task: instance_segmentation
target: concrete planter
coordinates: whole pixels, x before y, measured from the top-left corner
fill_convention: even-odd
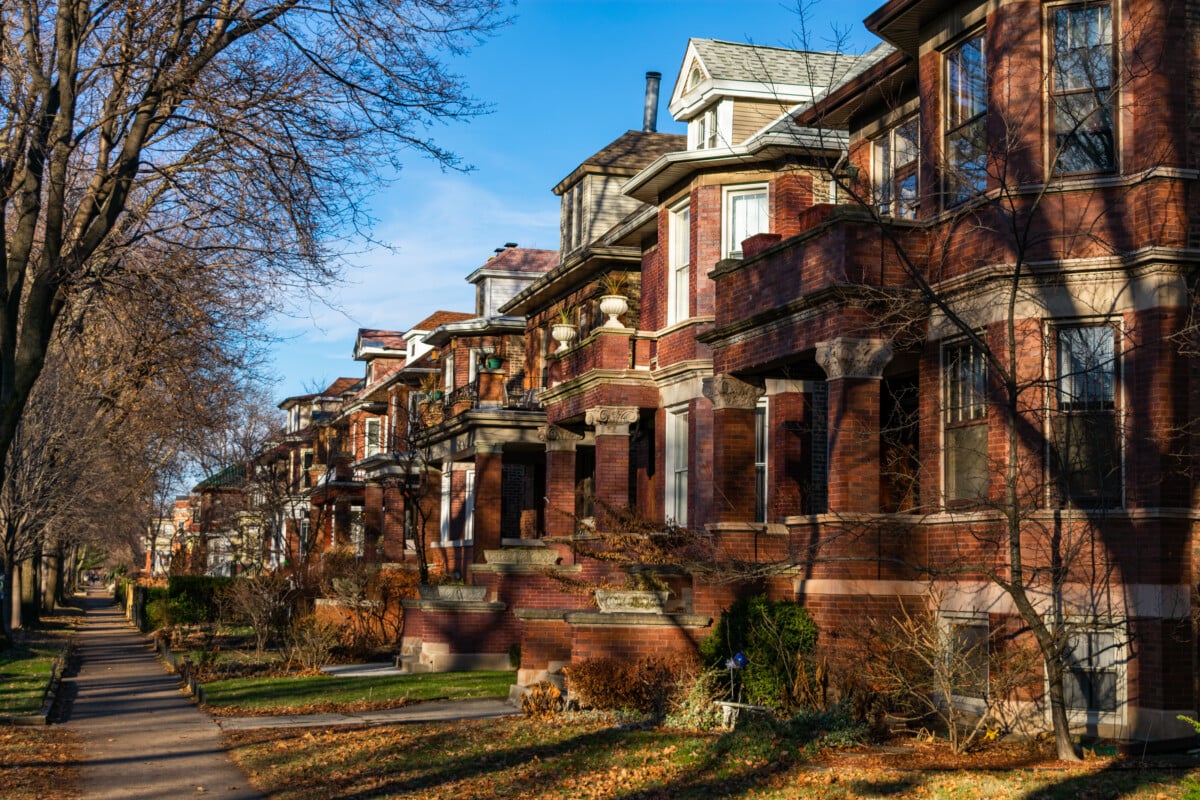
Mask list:
[[[600,298],[599,308],[601,312],[608,316],[608,320],[604,323],[604,327],[613,328],[622,328],[624,327],[619,320],[620,316],[628,311],[628,299],[622,295],[605,295]]]
[[[418,586],[419,595],[422,600],[429,600],[477,602],[484,601],[487,591],[487,586],[451,585],[453,584],[427,585],[423,584]]]
[[[551,330],[551,335],[561,346],[566,347],[578,336],[578,328],[572,323],[554,323]]]
[[[659,614],[664,613],[670,593],[666,591],[597,590],[595,596],[597,605],[601,613],[634,613]]]

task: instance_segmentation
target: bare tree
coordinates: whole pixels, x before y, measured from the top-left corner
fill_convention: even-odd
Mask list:
[[[422,134],[424,125],[480,112],[439,58],[444,53],[458,54],[505,22],[496,0],[404,0],[315,7],[284,0],[226,3],[192,0],[180,4],[149,1],[116,7],[69,0],[43,5],[6,0],[0,3],[0,225],[4,230],[2,258],[6,275],[0,305],[0,461],[9,450],[35,382],[43,368],[55,328],[80,290],[113,277],[139,273],[169,280],[174,254],[185,251],[210,279],[241,289],[261,285],[267,298],[287,289],[325,284],[337,275],[325,243],[357,229],[363,218],[357,201],[370,182],[369,164],[396,164],[400,149],[411,148],[453,167],[457,160]]]

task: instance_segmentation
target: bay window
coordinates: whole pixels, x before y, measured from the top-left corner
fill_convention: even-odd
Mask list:
[[[688,490],[688,411],[686,405],[677,409],[667,410],[667,418],[665,452],[666,458],[665,471],[666,475],[665,508],[666,521],[671,521],[680,526],[687,526]]]
[[[918,199],[918,166],[919,136],[918,119],[913,117],[890,129],[874,141],[877,208],[880,215],[909,219],[915,219]]]
[[[1088,508],[1116,507],[1121,504],[1121,491],[1116,382],[1116,330],[1109,324],[1061,326],[1055,329],[1055,412],[1052,416],[1051,463],[1059,504]]]
[[[669,221],[669,256],[667,304],[666,320],[668,325],[682,321],[689,317],[690,285],[690,204],[684,203],[670,212]]]

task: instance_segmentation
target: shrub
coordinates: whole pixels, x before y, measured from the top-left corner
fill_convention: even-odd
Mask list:
[[[721,714],[714,704],[724,693],[720,673],[714,670],[700,670],[690,677],[685,676],[677,682],[675,691],[670,702],[670,710],[664,721],[667,726],[686,730],[703,731],[715,730],[719,725]]]
[[[257,652],[261,653],[272,636],[280,635],[288,617],[290,609],[288,601],[291,594],[291,589],[288,580],[284,576],[267,574],[253,577],[242,577],[220,588],[217,593],[217,600],[223,620],[248,623],[253,630]]]
[[[331,654],[339,639],[339,631],[335,625],[314,615],[309,615],[295,619],[288,629],[285,638],[288,659],[308,670],[314,670],[329,662]]]
[[[608,658],[591,659],[570,664],[563,669],[568,689],[581,706],[605,710],[632,709],[646,713],[663,714],[678,685],[696,673],[696,664],[689,659],[646,657],[632,662]]]
[[[217,600],[218,590],[232,583],[236,579],[226,577],[179,575],[169,577],[167,592],[171,600],[179,600],[177,610],[181,617],[176,624],[194,624],[216,621],[219,617]]]
[[[813,678],[807,671],[811,669],[805,657],[815,649],[818,631],[806,609],[790,601],[774,601],[761,595],[737,601],[724,612],[711,635],[702,642],[701,652],[707,667],[722,669],[739,653],[745,655],[746,667],[732,672],[731,696],[756,704],[782,708],[790,712],[799,706],[799,694],[811,693]]]
[[[529,687],[522,699],[522,712],[527,716],[534,719],[546,719],[561,711],[564,704],[562,693],[555,685],[546,681],[542,681]]]
[[[1194,776],[1190,775],[1182,780],[1181,787],[1186,791],[1181,800],[1200,800],[1200,780]],[[1185,715],[1179,715],[1178,719],[1191,725],[1195,730],[1198,735],[1200,735],[1200,721],[1191,718]]]

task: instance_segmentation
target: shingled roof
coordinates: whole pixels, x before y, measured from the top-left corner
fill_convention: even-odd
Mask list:
[[[858,62],[859,57],[847,54],[797,50],[708,39],[691,39],[692,43],[710,77],[714,80],[757,80],[765,83],[798,85],[825,88],[835,84]]]
[[[473,318],[473,314],[469,313],[438,310],[423,320],[412,326],[411,330],[430,331],[443,324],[460,321]]]
[[[535,249],[516,247],[507,247],[487,261],[483,269],[517,273],[536,274],[545,273],[554,267],[558,262],[558,250]]]
[[[653,132],[630,130],[585,160],[553,188],[559,194],[586,173],[632,176],[659,157],[666,153],[686,149],[686,136]]]

